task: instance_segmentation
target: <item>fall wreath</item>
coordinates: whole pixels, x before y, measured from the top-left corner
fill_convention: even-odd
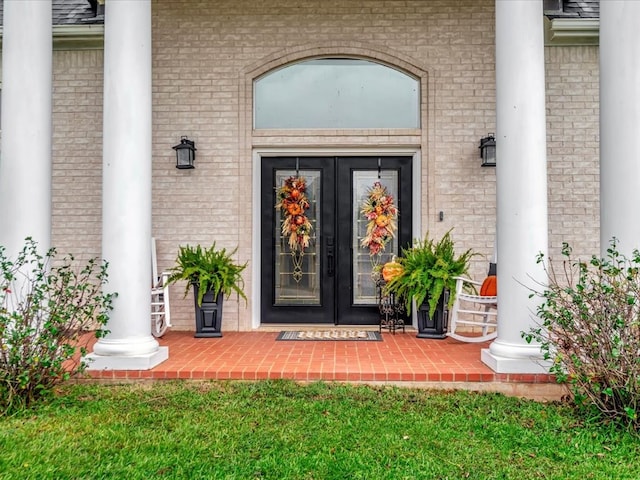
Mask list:
[[[278,202],[275,207],[282,210],[283,216],[281,228],[282,235],[287,239],[292,252],[302,251],[309,246],[312,228],[311,222],[305,214],[310,205],[306,193],[306,181],[304,177],[298,176],[291,176],[285,180],[284,185],[277,190],[277,196]]]
[[[367,191],[367,196],[362,205],[361,212],[368,222],[365,236],[361,242],[361,246],[369,249],[370,257],[379,256],[383,253],[388,242],[395,236],[395,232],[397,228],[396,221],[399,212],[397,208],[394,204],[393,197],[386,188],[380,181],[376,181]]]

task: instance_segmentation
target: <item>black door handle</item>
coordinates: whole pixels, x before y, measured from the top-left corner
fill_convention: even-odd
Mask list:
[[[335,273],[335,266],[334,243],[334,237],[327,237],[327,275],[332,277]]]

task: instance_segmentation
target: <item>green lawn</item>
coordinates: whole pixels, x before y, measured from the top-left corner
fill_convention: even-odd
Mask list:
[[[79,385],[66,387],[53,402],[11,417],[0,418],[0,479],[240,479],[636,479],[640,478],[640,438],[616,428],[583,424],[568,407],[509,398],[500,395],[327,384],[300,385],[284,381],[248,383],[219,382],[187,383],[172,382],[125,386]]]

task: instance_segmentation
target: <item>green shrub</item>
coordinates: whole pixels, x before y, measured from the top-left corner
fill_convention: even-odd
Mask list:
[[[91,258],[85,266],[77,266],[73,256],[67,256],[59,261],[55,260],[56,250],[52,248],[43,255],[39,253],[36,242],[27,237],[24,246],[13,261],[6,256],[4,247],[0,246],[0,408],[6,412],[26,407],[47,394],[58,383],[84,370],[86,365],[81,358],[91,337],[87,332],[93,329],[98,338],[108,333],[103,329],[107,322],[114,294],[102,294],[102,287],[107,281],[107,264]]]
[[[640,411],[640,254],[636,249],[629,259],[617,250],[617,242],[613,238],[604,258],[593,256],[588,263],[572,258],[570,246],[564,243],[562,251],[563,260],[559,266],[539,255],[538,263],[543,263],[549,284],[533,294],[542,298],[537,310],[542,325],[522,334],[527,341],[535,340],[540,343],[546,359],[552,361],[551,372],[555,374],[559,381],[568,383],[578,406],[596,414],[596,418],[621,421],[636,429],[640,427],[639,415]]]

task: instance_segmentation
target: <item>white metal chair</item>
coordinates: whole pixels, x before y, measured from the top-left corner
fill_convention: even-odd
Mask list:
[[[498,296],[484,296],[467,292],[474,287],[478,291],[483,283],[462,277],[456,277],[456,297],[450,313],[450,327],[447,336],[463,342],[483,342],[497,338],[497,314]]]
[[[170,273],[164,272],[158,274],[156,250],[156,243],[155,238],[151,238],[152,266],[151,310],[151,328],[153,336],[158,337],[162,337],[171,325],[170,315],[169,287],[167,281]]]

